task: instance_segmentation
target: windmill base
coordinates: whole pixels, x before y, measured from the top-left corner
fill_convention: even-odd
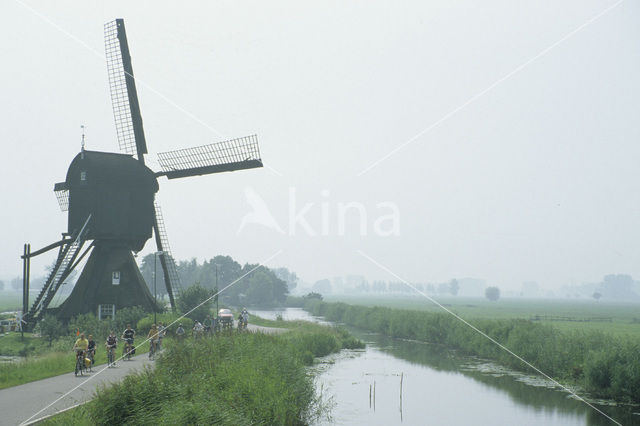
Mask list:
[[[71,294],[54,312],[57,317],[65,322],[79,314],[94,313],[101,319],[112,318],[121,308],[137,306],[149,312],[160,310],[151,294],[129,247],[109,241],[95,241],[93,250],[75,285]]]

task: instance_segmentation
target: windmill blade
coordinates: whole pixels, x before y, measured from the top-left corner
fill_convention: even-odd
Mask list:
[[[171,253],[168,239],[161,210],[157,201],[154,201],[155,213],[154,228],[154,234],[157,248],[160,253],[160,261],[164,276],[166,289],[169,296],[172,309],[175,313],[176,309],[176,298],[180,296],[181,286],[179,277],[174,259]]]
[[[137,155],[138,160],[144,163],[143,155],[147,153],[146,143],[138,100],[136,87],[123,19],[117,19],[104,25],[106,59],[108,72],[112,103],[118,141],[121,151],[133,155]]]
[[[244,137],[207,145],[174,151],[158,153],[159,161],[163,171],[155,174],[158,176],[165,176],[170,179],[247,169],[263,167],[256,134]]]

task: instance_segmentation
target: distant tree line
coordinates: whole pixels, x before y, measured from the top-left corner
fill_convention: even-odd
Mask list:
[[[290,290],[294,288],[298,282],[297,275],[286,268],[271,269],[262,265],[250,264],[241,265],[229,256],[220,255],[200,263],[195,259],[177,262],[177,271],[182,285],[185,289],[195,284],[209,291],[212,296],[220,290],[219,299],[220,304],[237,306],[244,305],[274,306],[283,304]],[[155,259],[153,253],[143,257],[140,267],[142,274],[150,289],[153,294],[154,270],[156,275],[155,281],[156,293],[160,296],[167,294],[160,259]]]

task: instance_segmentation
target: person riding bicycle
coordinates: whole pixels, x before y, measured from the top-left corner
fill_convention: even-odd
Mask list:
[[[121,338],[124,339],[125,343],[126,343],[124,348],[123,349],[124,351],[127,346],[131,346],[132,349],[133,347],[134,340],[135,334],[135,330],[132,329],[130,323],[129,325],[128,323],[126,328],[123,332]]]
[[[157,351],[161,351],[162,350],[162,346],[163,338],[165,337],[166,333],[166,328],[161,321],[158,325],[158,334]]]
[[[212,324],[211,316],[207,315],[204,320],[203,323],[205,333],[210,333]]]
[[[85,365],[85,355],[87,351],[88,345],[88,341],[85,336],[83,332],[76,341],[74,345],[72,350],[75,351],[76,357],[76,367],[75,371],[76,377],[79,371],[81,375]]]
[[[76,341],[74,345],[72,350],[76,351],[75,352],[78,357],[81,353],[83,354],[87,351],[89,344],[88,340],[85,337],[84,333],[81,333],[79,337]]]
[[[88,341],[87,354],[90,355],[91,363],[93,366],[95,359],[96,347],[96,343],[92,335],[88,335]]]
[[[245,326],[247,323],[248,325],[249,313],[246,307],[244,308],[243,308],[241,312],[242,318],[244,322]]]
[[[158,341],[158,330],[156,324],[152,324],[151,328],[148,334],[148,338],[150,341],[150,345],[149,358],[151,359],[154,355],[157,349]]]
[[[198,339],[202,334],[204,330],[204,326],[198,321],[196,321],[194,326],[193,328],[193,332],[196,339]]]
[[[107,358],[109,361],[109,351],[113,351],[114,354],[117,346],[117,337],[116,337],[114,332],[112,330],[106,340],[105,344],[107,351]],[[115,366],[115,360],[110,364],[107,365],[110,366],[112,365]]]
[[[183,324],[179,324],[177,328],[175,333],[179,342],[182,342],[184,339],[185,331],[182,325]]]

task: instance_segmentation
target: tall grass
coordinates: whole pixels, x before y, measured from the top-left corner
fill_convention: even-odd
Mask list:
[[[520,319],[479,320],[468,320],[480,330],[549,375],[558,379],[574,381],[596,396],[636,402],[640,402],[640,339],[610,335],[593,331],[561,331],[551,326]],[[305,308],[313,314],[323,316],[328,320],[340,322],[394,337],[439,343],[456,348],[465,353],[490,358],[510,367],[526,371],[532,371],[528,366],[449,314],[378,307],[355,306],[342,303],[329,303],[312,300],[306,302]]]
[[[268,424],[289,425],[308,424],[324,412],[323,405],[316,395],[313,380],[304,367],[309,361],[308,356],[320,356],[347,346],[363,344],[352,339],[345,331],[314,325],[305,326],[276,336],[259,333],[221,334],[210,339],[190,340],[179,346],[172,341],[156,363],[156,368],[128,376],[124,381],[99,391],[96,399],[80,410],[52,418],[47,424],[61,424],[78,423],[105,425],[118,424],[208,424],[241,425]]]

